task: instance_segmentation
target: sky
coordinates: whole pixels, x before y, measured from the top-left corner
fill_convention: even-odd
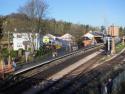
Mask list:
[[[125,0],[45,0],[48,5],[47,16],[45,17],[50,18],[55,18],[56,20],[60,20],[74,23],[79,24],[89,24],[94,26],[109,25],[113,24],[119,26],[125,26]],[[19,7],[24,5],[28,0],[0,0],[0,15],[6,15],[14,12],[18,12]]]

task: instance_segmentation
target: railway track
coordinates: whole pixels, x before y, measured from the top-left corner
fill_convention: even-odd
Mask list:
[[[39,94],[70,94],[69,92],[70,90],[70,92],[74,90],[74,86],[75,87],[79,85],[78,81],[79,83],[79,79],[80,80],[84,78],[81,76],[85,75],[86,72],[90,71],[92,66],[100,62],[97,62],[105,55],[99,54],[99,55],[92,59],[87,62],[76,69],[74,70],[70,73],[66,75],[62,78],[56,81],[53,81],[53,84],[52,81],[49,85],[48,83],[48,86],[42,88],[38,93]],[[93,76],[86,80],[92,79],[94,76],[95,78],[94,74]],[[85,81],[86,84],[88,81]]]
[[[92,70],[88,72],[84,75],[83,73],[83,75],[79,75],[79,77],[74,81],[70,83],[72,84],[67,85],[62,88],[57,88],[54,90],[51,89],[49,93],[48,90],[43,93],[42,92],[38,93],[38,94],[42,93],[43,94],[82,94],[85,92],[81,92],[83,91],[79,88],[83,88],[85,87],[90,83],[92,84],[93,80],[94,81],[98,82],[98,79],[101,79],[102,77],[106,78],[105,77],[108,73],[108,77],[110,74],[110,76],[114,74],[111,74],[116,72],[114,71],[118,69],[115,69],[116,66],[120,64],[121,65],[123,65],[124,55],[125,57],[125,52],[115,58],[111,60],[101,64],[100,65],[96,67]],[[96,88],[97,86],[93,84],[93,88],[94,87]],[[122,67],[120,71],[123,70]]]
[[[97,87],[98,89],[98,84],[103,84],[104,82],[102,81],[105,81],[111,77],[112,79],[116,76],[121,72],[124,70],[125,62],[123,62],[125,54],[125,50],[123,53],[112,59],[109,61],[104,62],[106,63],[101,64],[97,67],[93,69],[93,70],[86,74],[86,75],[90,75],[91,76],[93,74],[98,74],[98,76],[95,76],[94,79],[90,80],[87,84],[86,86],[84,83],[84,82],[87,77],[88,76],[84,76],[85,79],[82,79],[80,84],[79,85],[78,89],[76,86],[73,90],[74,91],[67,94],[81,94],[85,93],[86,94],[90,94],[89,91],[89,90],[94,91],[95,88],[96,92],[95,94],[97,93],[98,94]],[[119,65],[124,67],[122,68],[123,67],[117,68],[116,67],[120,66]],[[90,85],[92,85],[90,86],[94,88],[90,88],[89,84]]]
[[[26,73],[24,73],[20,75],[16,76],[16,80],[14,80],[10,83],[11,82],[6,83],[5,85],[1,87],[0,92],[6,94],[18,94],[16,93],[20,94],[26,90],[32,87],[33,86],[34,86],[40,83],[46,78],[52,75],[66,67],[73,63],[74,63],[85,56],[90,54],[91,53],[95,51],[95,50],[96,49],[92,50],[89,51],[85,54],[84,55],[82,51],[80,55],[79,53],[76,57],[76,55],[71,58],[69,58],[65,61],[66,60],[62,60],[58,65],[58,61],[54,66],[52,66],[48,68],[47,69],[45,65],[44,67],[46,68],[43,68],[43,66],[35,70],[35,74],[34,72],[32,73],[31,70]],[[30,76],[29,75],[27,76],[28,73],[32,74]],[[41,69],[42,69],[42,71],[38,71]],[[70,62],[72,59],[72,63]],[[44,69],[46,70],[43,70]]]
[[[87,67],[87,65],[85,69],[83,67],[82,69],[80,68],[85,66],[86,65],[81,66],[77,69],[75,70],[71,73],[67,75],[58,81],[54,82],[50,85],[47,87],[40,90],[37,94],[77,94],[75,93],[79,90],[78,89],[82,87],[82,88],[84,87],[94,79],[101,77],[102,76],[103,78],[105,74],[106,75],[107,72],[111,72],[114,68],[116,66],[119,64],[123,64],[124,56],[125,56],[125,52],[115,58],[111,60],[101,64],[98,66],[95,67],[97,68],[94,67],[93,71],[90,67],[91,66],[95,65],[93,64],[99,64],[97,63],[86,63],[91,65]],[[100,57],[101,58],[100,54],[97,58],[96,56],[97,61]],[[92,61],[91,59],[91,62],[95,62],[94,60]],[[76,93],[79,94],[84,93],[82,92],[80,93]],[[83,71],[80,73],[78,72]],[[75,72],[75,77],[74,75]],[[91,71],[89,70],[91,69]]]
[[[84,75],[81,75],[77,81],[73,82],[73,85],[72,86],[68,86],[66,89],[62,89],[62,92],[58,94],[80,94],[85,92],[79,92],[82,91],[80,88],[84,88],[86,86],[90,83],[92,83],[95,79],[97,83],[99,80],[97,79],[103,79],[101,78],[105,79],[105,76],[109,76],[109,75],[111,76],[113,72],[114,74],[116,70],[115,67],[120,64],[121,65],[123,64],[124,56],[125,56],[125,52],[121,53],[123,54],[117,56],[116,58],[112,59],[109,61],[103,63],[98,66],[93,68],[92,70],[88,72]],[[94,85],[95,87],[97,86],[95,85]]]

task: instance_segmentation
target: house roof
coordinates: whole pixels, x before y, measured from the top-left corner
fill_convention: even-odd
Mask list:
[[[70,34],[67,33],[62,36],[60,37],[63,39],[70,39],[74,38],[72,39],[76,38]]]
[[[87,33],[82,36],[83,37],[89,37],[87,38],[92,39],[94,37],[103,37],[103,33],[98,31],[91,31]]]
[[[90,39],[91,39],[95,36],[94,35],[88,32],[89,33],[87,33],[83,36],[81,37],[86,37]]]
[[[70,34],[67,33],[62,36],[58,38],[60,39],[72,42],[73,41],[75,41],[75,37]]]
[[[47,36],[52,39],[55,39],[57,37],[51,34],[47,34],[44,36]]]
[[[92,31],[94,32],[89,32],[96,37],[102,37],[103,35],[103,33],[99,31]]]

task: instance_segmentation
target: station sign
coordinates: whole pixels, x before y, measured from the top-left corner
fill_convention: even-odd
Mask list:
[[[49,43],[50,41],[49,37],[48,36],[44,36],[43,39],[43,43]]]

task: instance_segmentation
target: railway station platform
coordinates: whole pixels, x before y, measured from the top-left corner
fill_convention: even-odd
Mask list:
[[[61,50],[63,51],[58,52],[58,56],[57,56],[53,58],[51,54],[44,58],[39,61],[35,61],[27,63],[21,66],[17,66],[13,74],[16,75],[20,73],[22,73],[29,70],[37,67],[42,65],[46,64],[55,60],[57,60],[64,57],[68,56],[72,54],[77,54],[74,52],[79,51],[84,49],[78,49],[80,50],[72,51],[72,52]],[[84,50],[89,49],[93,47],[97,47],[95,46],[88,46],[90,47],[85,47]]]
[[[62,57],[67,54],[71,53],[71,52],[63,50],[61,50],[57,52],[57,56],[55,57],[52,56],[52,54],[50,54],[46,56],[38,61],[34,59],[34,61],[25,63],[22,65],[17,66],[15,69],[14,74],[19,73],[19,72],[27,70],[31,68],[32,67],[38,66],[44,64],[45,64],[61,57]]]

